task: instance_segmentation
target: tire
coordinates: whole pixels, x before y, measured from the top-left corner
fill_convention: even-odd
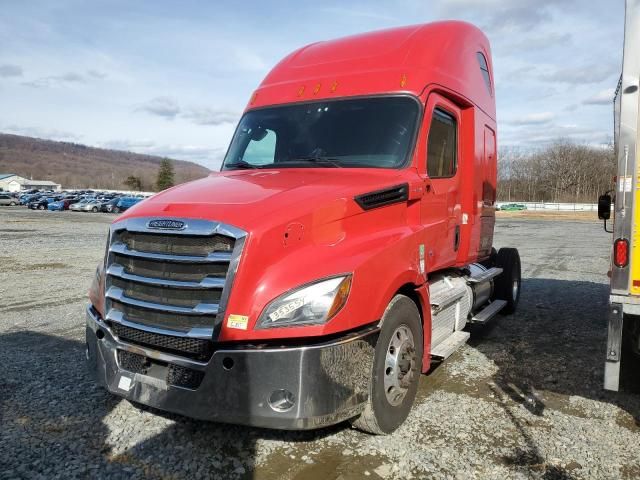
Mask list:
[[[10,205],[11,206],[16,206],[16,203],[15,202],[11,202]]]
[[[38,208],[39,210],[43,210],[45,209],[44,205],[39,205]]]
[[[92,210],[93,213],[97,213],[98,211],[97,207],[93,207]]]
[[[421,372],[423,349],[423,337],[421,316],[415,303],[409,298],[403,295],[396,295],[388,305],[382,319],[382,328],[376,344],[369,388],[369,398],[361,415],[352,421],[353,426],[365,432],[381,435],[390,434],[405,421],[413,405],[415,398]],[[387,359],[387,352],[391,353],[396,352],[397,357],[405,357],[402,365],[391,366]]]
[[[494,285],[494,298],[507,301],[507,305],[502,309],[501,313],[508,314],[515,312],[519,301],[521,290],[521,264],[518,250],[514,248],[501,248],[498,252],[495,261],[496,266],[502,268],[503,272],[496,278]]]
[[[114,213],[118,214],[120,213],[120,209],[119,207],[115,207],[113,210]]]

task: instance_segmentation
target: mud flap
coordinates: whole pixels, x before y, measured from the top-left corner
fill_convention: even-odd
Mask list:
[[[606,356],[604,382],[604,387],[606,390],[619,391],[619,383],[622,348],[623,318],[623,305],[616,303],[612,303],[610,306],[608,328],[607,352]]]

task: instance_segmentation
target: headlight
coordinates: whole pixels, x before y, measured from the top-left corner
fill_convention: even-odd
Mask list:
[[[346,275],[315,282],[280,296],[270,303],[262,313],[257,323],[257,328],[265,328],[289,326],[297,326],[321,324],[325,323],[337,314],[346,302],[350,290],[352,275]]]

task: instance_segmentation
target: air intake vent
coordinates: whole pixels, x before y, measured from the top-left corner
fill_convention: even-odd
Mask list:
[[[372,209],[397,203],[402,203],[408,201],[408,184],[403,184],[364,194],[355,197],[354,199],[363,210],[368,210]]]

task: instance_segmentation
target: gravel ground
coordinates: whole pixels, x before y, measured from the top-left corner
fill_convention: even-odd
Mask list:
[[[606,331],[608,239],[598,223],[525,219],[512,216],[498,219],[496,246],[515,246],[520,249],[525,277],[520,308],[514,316],[499,318],[486,327],[473,329],[470,343],[422,379],[416,405],[406,424],[389,437],[368,436],[343,425],[315,432],[291,433],[199,422],[150,410],[139,410],[94,385],[84,367],[84,309],[88,285],[104,251],[108,223],[113,217],[92,214],[36,212],[7,207],[0,210],[0,478],[281,478],[285,479],[428,478],[524,478],[558,479],[591,478],[640,478],[640,382],[628,377],[623,393],[604,392],[601,387]]]

